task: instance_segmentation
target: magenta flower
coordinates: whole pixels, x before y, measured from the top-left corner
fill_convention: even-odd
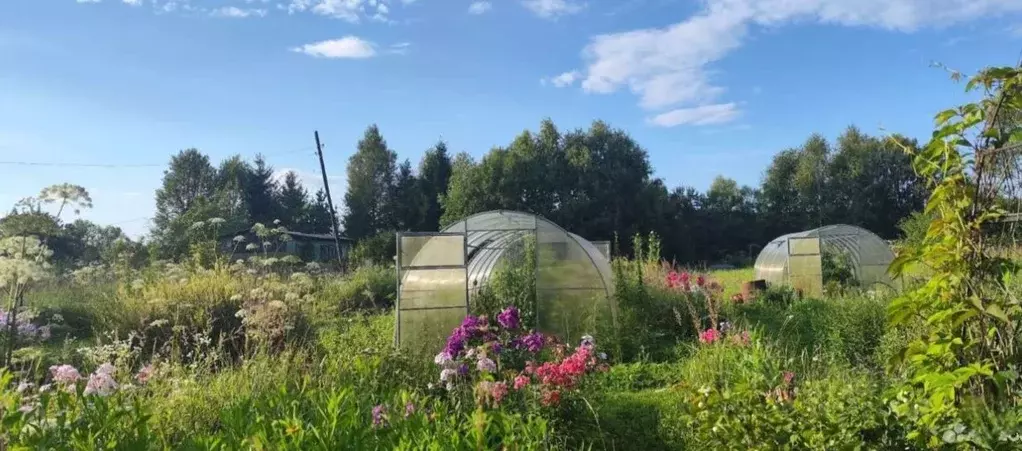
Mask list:
[[[711,344],[715,342],[721,338],[721,334],[715,329],[711,328],[706,330],[699,335],[699,341],[705,344]]]
[[[372,411],[372,424],[374,428],[386,427],[386,406],[382,404],[375,406]]]
[[[508,329],[517,329],[520,324],[520,318],[518,309],[513,306],[509,306],[497,315],[497,320],[501,327]]]

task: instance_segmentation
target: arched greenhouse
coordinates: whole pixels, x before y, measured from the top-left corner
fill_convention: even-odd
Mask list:
[[[878,236],[867,230],[852,225],[831,225],[811,230],[784,235],[773,240],[762,249],[755,262],[755,277],[772,284],[790,285],[811,295],[818,295],[822,293],[825,260],[838,261],[847,266],[855,280],[866,287],[878,284],[894,286],[895,282],[887,275],[887,269],[895,257],[889,245]]]
[[[513,302],[521,306],[527,327],[565,339],[577,340],[583,334],[595,334],[598,328],[613,322],[616,312],[612,294],[613,286],[609,252],[539,216],[513,211],[492,211],[473,215],[450,225],[439,232],[417,233],[399,233],[397,243],[398,298],[397,302],[396,341],[401,348],[436,346],[470,312],[486,311],[488,306]]]

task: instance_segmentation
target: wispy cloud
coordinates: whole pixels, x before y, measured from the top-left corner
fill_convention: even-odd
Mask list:
[[[484,14],[492,9],[492,3],[488,1],[476,1],[471,3],[468,9],[469,14],[478,15]]]
[[[392,0],[290,0],[287,9],[290,14],[308,11],[315,14],[343,20],[353,23],[358,23],[364,18],[379,22],[395,23],[390,17]],[[407,5],[415,2],[413,0],[401,0],[400,4]]]
[[[99,3],[102,1],[100,0],[76,0],[77,3]]]
[[[214,10],[209,14],[215,17],[236,18],[263,17],[267,15],[267,10],[263,9],[244,9],[233,6],[223,7]]]
[[[582,75],[578,70],[572,70],[574,71],[565,72],[556,76],[547,78],[541,79],[541,84],[550,84],[556,87],[561,88],[570,86],[576,82]]]
[[[585,4],[575,0],[522,0],[522,4],[528,9],[538,16],[545,19],[555,19],[561,16],[573,14],[580,12],[585,8]]]
[[[594,36],[581,53],[586,66],[582,79],[581,88],[588,93],[611,93],[625,87],[637,95],[642,108],[650,110],[673,109],[656,116],[650,121],[658,125],[695,123],[688,115],[700,108],[718,114],[716,121],[737,114],[733,107],[723,110],[718,99],[726,90],[715,83],[708,67],[742,46],[756,27],[777,27],[796,22],[811,22],[834,25],[870,27],[907,33],[923,28],[944,26],[1007,13],[1022,11],[1022,3],[1017,0],[991,0],[967,2],[959,0],[893,0],[879,1],[843,0],[703,0],[703,10],[688,18],[664,28],[651,28]],[[557,3],[555,0],[533,0],[537,3]]]
[[[319,58],[350,59],[361,59],[373,57],[377,54],[375,44],[355,36],[348,36],[337,39],[326,40],[297,47],[291,49],[292,51]]]
[[[389,52],[394,54],[398,54],[402,55],[407,53],[412,43],[406,42],[399,42],[401,43],[392,44],[389,48]]]
[[[672,127],[682,125],[710,125],[726,123],[736,119],[740,114],[737,105],[733,103],[706,105],[690,108],[681,108],[662,113],[648,119],[649,124],[664,127]]]

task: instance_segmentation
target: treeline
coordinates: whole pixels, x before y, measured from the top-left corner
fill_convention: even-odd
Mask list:
[[[156,209],[150,238],[153,253],[157,258],[176,259],[188,253],[189,238],[188,231],[193,224],[216,217],[226,220],[220,227],[220,232],[227,234],[248,229],[255,223],[272,224],[276,221],[290,230],[308,233],[331,233],[332,229],[329,205],[322,188],[311,196],[303,186],[295,172],[287,172],[279,182],[274,177],[274,171],[260,155],[251,163],[235,156],[225,159],[215,168],[208,157],[195,149],[187,149],[172,157],[168,168],[164,173],[161,186],[156,192]]]
[[[622,251],[628,252],[629,236],[654,231],[662,238],[665,255],[687,263],[745,260],[754,256],[760,246],[778,235],[838,223],[862,226],[886,238],[898,238],[900,221],[922,208],[928,192],[913,170],[906,149],[916,148],[916,141],[904,138],[880,139],[850,127],[833,143],[815,134],[798,147],[784,150],[775,156],[758,187],[741,186],[733,180],[719,175],[705,193],[685,185],[669,189],[661,179],[653,177],[647,152],[626,133],[597,120],[588,128],[561,133],[550,120],[542,121],[538,132],[525,131],[505,147],[496,147],[477,161],[464,152],[451,159],[443,142],[428,150],[415,173],[408,159],[400,164],[375,125],[368,128],[348,166],[348,184],[343,222],[348,237],[362,239],[397,230],[431,231],[471,214],[494,209],[518,210],[539,214],[590,240],[618,240]]]

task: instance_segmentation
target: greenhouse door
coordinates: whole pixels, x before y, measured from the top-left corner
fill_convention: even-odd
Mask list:
[[[467,276],[467,235],[463,233],[398,233],[396,243],[397,298],[396,305],[395,345],[413,351],[437,352],[450,332],[461,323],[469,311]]]
[[[823,291],[821,249],[820,239],[816,237],[794,237],[788,239],[788,258],[789,266],[788,273],[789,285],[809,297],[822,297]]]

